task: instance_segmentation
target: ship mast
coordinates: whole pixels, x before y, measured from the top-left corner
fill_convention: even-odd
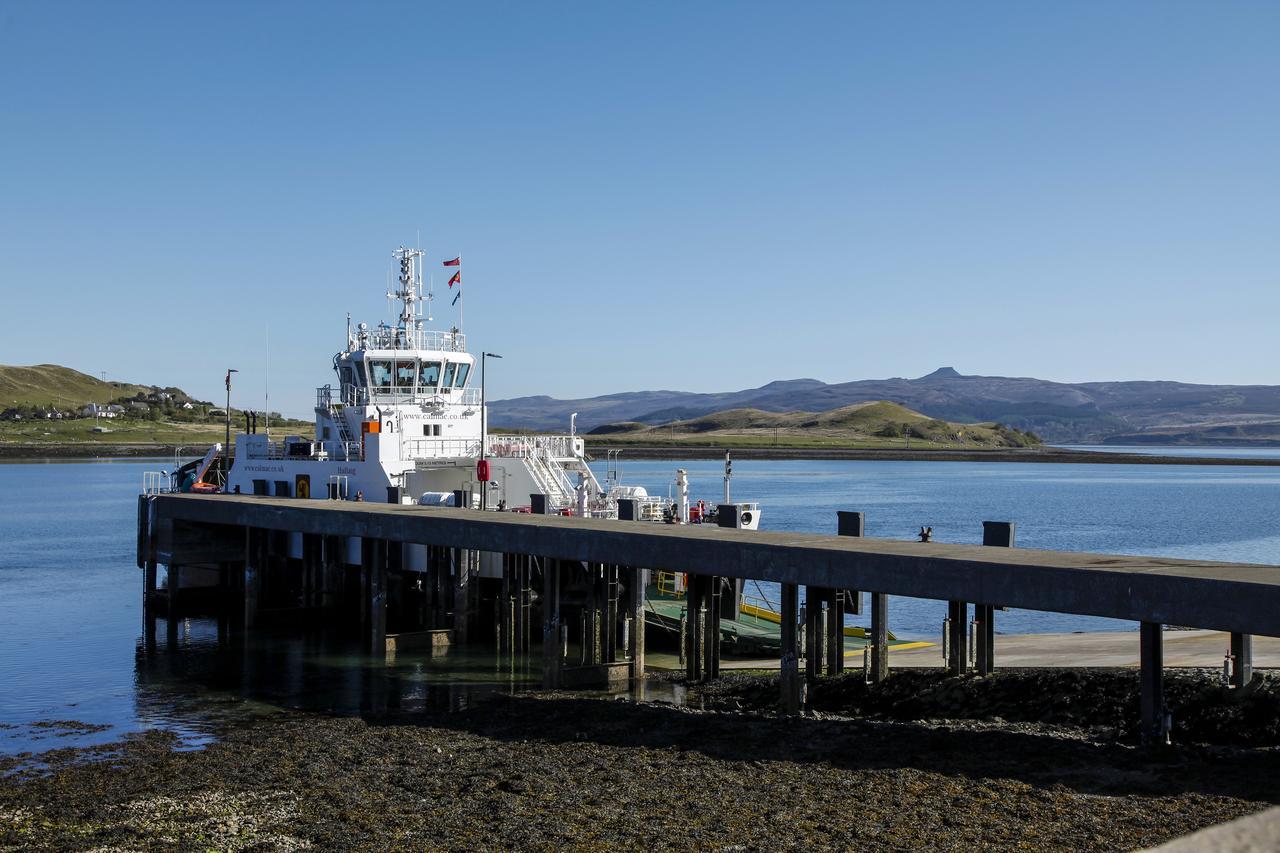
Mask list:
[[[398,298],[402,303],[398,326],[403,332],[403,346],[410,347],[417,339],[415,332],[421,330],[423,325],[419,304],[424,300],[422,289],[422,260],[426,254],[420,249],[410,249],[402,246],[392,254],[399,263],[398,290],[388,294],[388,298]]]

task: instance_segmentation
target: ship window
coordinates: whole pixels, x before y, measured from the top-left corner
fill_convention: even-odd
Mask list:
[[[392,362],[381,360],[376,360],[368,362],[370,373],[371,387],[377,390],[390,390],[392,382]]]
[[[350,386],[354,383],[353,370],[350,365],[344,364],[339,369],[340,384],[344,387]]]
[[[441,367],[441,362],[437,361],[422,361],[420,370],[419,385],[425,387],[430,387],[433,391],[439,382]]]
[[[470,365],[465,363],[459,363],[457,366],[457,374],[455,386],[461,389],[465,384],[468,376]]]
[[[456,364],[451,362],[446,364],[444,372],[443,385],[444,390],[452,387],[454,383],[454,376]]]
[[[395,365],[395,383],[398,390],[405,391],[412,391],[414,384],[414,380],[417,369],[416,361],[412,360],[398,360]]]

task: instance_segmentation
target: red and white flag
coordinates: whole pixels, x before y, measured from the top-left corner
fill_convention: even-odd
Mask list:
[[[448,267],[455,267],[460,266],[460,256],[459,256],[451,260],[447,260],[443,262],[443,266]]]
[[[461,275],[459,270],[449,279],[448,285],[450,289],[456,284],[460,285],[461,281]]]

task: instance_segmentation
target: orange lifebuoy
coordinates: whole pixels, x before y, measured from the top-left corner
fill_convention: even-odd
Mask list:
[[[216,484],[203,482],[195,482],[190,488],[192,492],[205,494],[218,492],[219,488]]]

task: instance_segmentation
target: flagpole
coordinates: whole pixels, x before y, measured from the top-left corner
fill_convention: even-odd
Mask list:
[[[465,298],[463,294],[463,280],[461,276],[462,268],[462,257],[460,253],[458,257],[459,261],[458,269],[459,281],[459,332],[465,335],[464,324],[464,312]]]

